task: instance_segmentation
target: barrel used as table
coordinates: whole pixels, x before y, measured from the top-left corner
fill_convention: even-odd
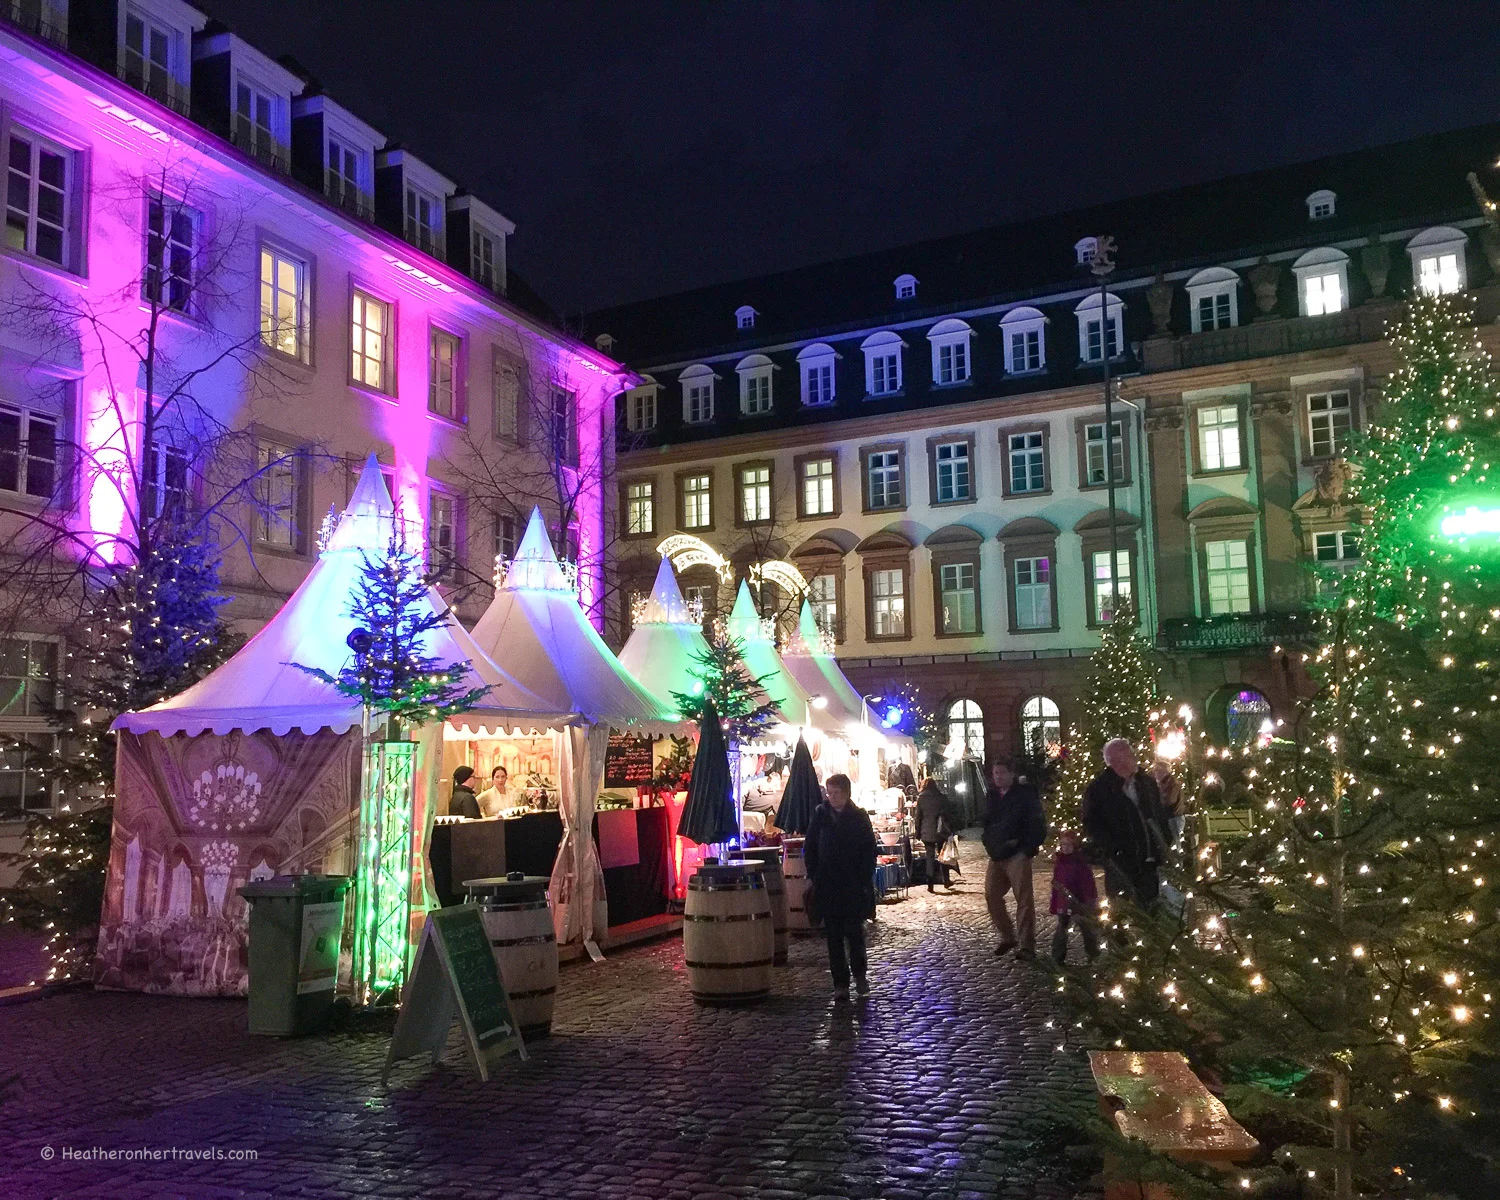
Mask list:
[[[774,924],[761,863],[737,860],[719,864],[704,864],[688,880],[684,914],[683,951],[691,994],[697,1002],[705,1004],[734,1004],[761,1001],[770,992],[774,947]]]
[[[523,1038],[547,1037],[550,1033],[558,978],[558,954],[553,922],[547,899],[548,878],[536,876],[515,876],[464,880],[469,901],[478,904],[500,975]]]
[[[803,838],[785,838],[783,842],[784,858],[783,866],[785,891],[788,908],[788,926],[790,933],[810,933],[814,929],[806,908],[806,895],[808,888]]]
[[[757,861],[762,864],[773,917],[774,946],[773,965],[784,966],[788,964],[789,950],[789,914],[780,846],[745,847],[741,852],[743,858],[748,861]]]

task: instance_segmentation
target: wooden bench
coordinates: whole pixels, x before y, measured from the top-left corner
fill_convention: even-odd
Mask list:
[[[1181,1162],[1203,1162],[1227,1167],[1253,1157],[1260,1143],[1234,1120],[1223,1103],[1209,1092],[1181,1054],[1170,1052],[1096,1051],[1090,1054],[1091,1068],[1098,1091],[1101,1112],[1122,1135]],[[1106,1160],[1106,1200],[1174,1200],[1174,1194],[1166,1184],[1118,1178],[1118,1165]]]

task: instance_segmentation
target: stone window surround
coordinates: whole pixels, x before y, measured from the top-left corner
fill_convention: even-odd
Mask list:
[[[1095,618],[1097,612],[1093,564],[1093,555],[1097,552],[1108,552],[1110,548],[1109,528],[1106,521],[1093,519],[1102,517],[1102,512],[1096,512],[1085,517],[1075,528],[1081,539],[1081,558],[1083,566],[1087,608],[1086,621],[1088,628],[1097,630],[1104,626]],[[1139,574],[1139,522],[1133,515],[1121,512],[1117,516],[1118,548],[1128,552],[1129,581],[1131,585],[1131,598],[1139,613],[1141,580]]]
[[[1300,463],[1304,466],[1317,466],[1339,456],[1316,456],[1312,455],[1311,415],[1308,403],[1310,396],[1343,391],[1348,391],[1350,400],[1350,432],[1355,433],[1363,427],[1363,380],[1355,377],[1339,376],[1320,380],[1299,382],[1292,387],[1297,424],[1297,434]]]
[[[1237,393],[1230,393],[1218,396],[1199,396],[1185,403],[1189,441],[1189,461],[1193,477],[1212,477],[1249,474],[1249,426],[1244,395]],[[1240,459],[1239,466],[1207,469],[1202,466],[1202,444],[1198,419],[1200,411],[1207,408],[1221,408],[1234,406],[1237,412]]]
[[[793,468],[796,496],[796,513],[800,520],[817,520],[825,518],[836,518],[842,515],[840,462],[838,449],[832,449],[794,456]],[[806,463],[829,459],[832,463],[833,507],[831,512],[813,514],[806,512],[803,482],[803,468]]]
[[[1026,499],[1049,496],[1053,493],[1053,474],[1050,439],[1051,423],[1045,419],[1001,427],[998,432],[998,439],[1002,460],[1001,478],[1002,486],[1002,498]],[[1012,487],[1009,439],[1011,435],[1038,433],[1042,434],[1042,451],[1044,471],[1044,487],[1036,491],[1014,491]]]
[[[983,598],[981,560],[982,536],[975,532],[972,539],[962,536],[962,530],[952,529],[939,531],[927,539],[933,581],[934,637],[946,640],[979,637],[983,635]],[[971,564],[974,570],[975,628],[968,632],[947,632],[943,631],[941,570],[944,565]],[[910,623],[910,605],[908,601],[908,626]]]
[[[715,485],[715,473],[712,467],[699,467],[684,468],[674,474],[674,488],[676,511],[676,529],[696,535],[715,531],[719,508]],[[710,520],[707,524],[689,527],[685,519],[686,500],[685,483],[688,478],[707,475],[710,481],[709,494],[709,510]]]
[[[912,558],[913,547],[901,536],[887,533],[874,535],[862,543],[861,547],[874,543],[866,549],[856,548],[860,556],[864,595],[865,640],[872,643],[909,641],[913,639],[914,609]],[[903,574],[904,631],[898,635],[878,635],[874,634],[872,576],[875,571],[898,570]]]
[[[1086,429],[1088,425],[1104,423],[1105,416],[1103,408],[1074,418],[1074,425],[1078,470],[1078,487],[1080,491],[1105,491],[1108,487],[1108,482],[1093,484],[1087,483]],[[1132,429],[1133,413],[1128,406],[1122,404],[1112,417],[1121,427],[1120,437],[1122,445],[1122,478],[1115,482],[1116,491],[1133,486]]]
[[[773,525],[776,518],[777,500],[775,488],[776,480],[775,460],[771,458],[749,459],[733,463],[732,474],[734,490],[734,502],[735,528],[745,529]],[[742,474],[745,470],[763,467],[768,469],[767,485],[769,494],[770,516],[764,520],[750,521],[745,518]]]
[[[930,437],[926,441],[929,481],[929,506],[935,508],[955,507],[974,503],[979,499],[978,476],[978,464],[975,433],[964,434],[947,433]],[[969,480],[969,494],[964,499],[940,500],[938,496],[938,474],[937,451],[939,445],[965,443],[968,448]],[[905,480],[903,480],[903,498],[905,498]]]
[[[1061,531],[1042,517],[1019,518],[1000,531],[997,537],[1003,548],[1004,571],[1008,633],[1015,635],[1045,634],[1059,631],[1057,540]],[[1018,625],[1015,598],[1015,563],[1017,559],[1048,557],[1052,620],[1049,626],[1022,629]]]
[[[905,511],[909,506],[910,490],[909,460],[905,441],[890,441],[871,444],[860,448],[860,467],[862,512],[867,513],[889,513]],[[869,458],[872,454],[896,451],[899,455],[900,485],[900,504],[878,508],[871,507],[870,500]]]
[[[1247,545],[1251,608],[1248,616],[1264,611],[1264,574],[1256,530],[1258,515],[1252,511],[1196,516],[1188,514],[1194,565],[1195,607],[1200,618],[1209,618],[1209,603],[1206,544],[1210,542],[1243,540]]]
[[[622,540],[634,541],[661,536],[660,503],[660,489],[657,478],[653,475],[631,475],[620,477],[618,481],[619,503],[619,535]],[[629,487],[643,483],[651,485],[651,519],[652,527],[650,531],[634,533],[629,532]]]
[[[835,580],[835,601],[837,610],[835,641],[838,645],[844,642],[847,628],[846,569],[844,552],[831,543],[814,538],[811,545],[798,550],[790,557],[808,581],[819,575],[832,575]]]

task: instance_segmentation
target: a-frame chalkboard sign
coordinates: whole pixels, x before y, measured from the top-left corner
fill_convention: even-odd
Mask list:
[[[459,1019],[482,1080],[488,1081],[490,1061],[514,1050],[524,1060],[527,1056],[477,905],[469,904],[428,912],[411,974],[403,991],[401,1008],[382,1075],[383,1087],[395,1062],[426,1051],[435,1063],[442,1055],[455,1015]]]

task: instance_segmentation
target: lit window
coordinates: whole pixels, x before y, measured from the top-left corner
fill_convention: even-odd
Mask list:
[[[1313,394],[1307,396],[1311,458],[1327,458],[1343,452],[1352,426],[1352,406],[1348,390]]]
[[[983,762],[985,745],[983,718],[981,706],[973,700],[963,699],[952,703],[947,714],[948,736],[946,748],[949,754],[960,754],[976,761]]]
[[[966,323],[954,317],[936,324],[927,334],[932,347],[932,363],[933,379],[936,386],[954,386],[965,383],[970,379],[971,368],[969,350],[973,329]]]
[[[151,197],[148,206],[146,266],[143,281],[143,297],[147,302],[184,313],[190,311],[197,232],[200,224],[196,211],[159,195]]]
[[[457,497],[431,489],[429,495],[427,537],[429,570],[435,575],[441,577],[451,575],[457,565]]]
[[[1016,624],[1018,629],[1047,629],[1053,625],[1050,559],[1046,557],[1018,558],[1013,565]]]
[[[1251,612],[1251,604],[1248,543],[1243,540],[1207,542],[1205,548],[1209,612],[1211,616]]]
[[[1463,289],[1459,267],[1459,255],[1455,252],[1427,256],[1418,259],[1418,274],[1420,290],[1427,295],[1455,294]]]
[[[1129,602],[1132,595],[1131,566],[1129,550],[1121,549],[1116,553],[1116,571],[1111,573],[1109,551],[1096,551],[1091,556],[1091,566],[1094,589],[1094,623],[1100,625],[1110,623],[1121,605]]]
[[[16,407],[0,406],[0,491],[46,499],[51,498],[58,482],[58,423],[55,417],[35,413]]]
[[[872,510],[900,507],[904,504],[901,473],[901,453],[898,449],[870,453],[867,460],[868,494],[869,506]]]
[[[378,391],[388,391],[387,369],[390,329],[390,305],[356,289],[352,301],[352,343],[351,376],[354,382]]]
[[[188,494],[188,459],[184,451],[173,446],[157,443],[151,446],[143,472],[141,512],[146,519],[155,520],[167,516],[180,516],[186,511]]]
[[[307,264],[270,247],[262,247],[260,262],[260,327],[262,343],[278,352],[305,362],[309,354],[309,324],[307,318]]]
[[[970,451],[970,444],[966,441],[939,444],[935,449],[936,487],[936,498],[939,503],[958,502],[972,499]]]
[[[762,465],[740,468],[741,502],[741,520],[746,524],[770,522],[772,515],[771,478],[771,467]]]
[[[630,391],[626,395],[626,417],[627,429],[631,432],[644,432],[655,428],[657,419],[657,408],[656,385],[647,385]]]
[[[579,463],[579,449],[575,394],[565,389],[555,388],[551,390],[547,416],[548,420],[549,449],[555,460],[575,468]]]
[[[1226,709],[1226,736],[1230,745],[1247,745],[1259,737],[1263,727],[1271,718],[1272,709],[1268,700],[1260,693],[1252,689],[1245,689],[1237,692],[1228,702]]]
[[[835,574],[823,573],[812,577],[809,581],[808,597],[815,622],[820,631],[831,638],[837,635],[838,608],[837,603],[837,580]]]
[[[1045,434],[1039,430],[1008,435],[1007,443],[1010,490],[1013,494],[1035,493],[1046,490]]]
[[[690,530],[710,527],[713,523],[712,508],[712,478],[709,473],[687,475],[682,481],[683,497],[683,527]]]
[[[30,133],[17,130],[9,137],[6,203],[6,244],[12,249],[27,253],[64,266],[69,258],[68,235],[70,215],[70,153]]]
[[[458,386],[459,338],[434,328],[430,337],[429,376],[429,411],[454,420],[462,417]]]
[[[1105,485],[1110,481],[1108,472],[1112,468],[1114,482],[1119,483],[1125,481],[1123,435],[1121,422],[1112,422],[1109,443],[1110,468],[1106,468],[1105,426],[1102,422],[1085,425],[1085,467],[1086,481],[1089,486]]]
[[[1021,724],[1022,744],[1028,754],[1042,754],[1054,758],[1062,749],[1060,711],[1056,703],[1045,696],[1036,696],[1028,699],[1023,703],[1021,711]]]
[[[627,484],[626,507],[627,513],[626,534],[632,536],[653,534],[654,530],[654,484],[649,481],[639,481]]]
[[[875,570],[870,574],[871,608],[874,637],[899,637],[905,634],[904,572],[899,569]]]
[[[1217,406],[1198,409],[1197,416],[1201,469],[1205,471],[1236,469],[1241,466],[1241,455],[1238,408],[1234,406]]]
[[[977,608],[976,565],[971,562],[940,565],[939,573],[942,632],[946,634],[971,634],[977,630]]]
[[[440,209],[438,201],[433,197],[415,188],[408,186],[405,191],[405,212],[404,235],[409,242],[430,255],[437,255],[437,233],[440,223]]]
[[[1303,277],[1304,301],[1305,315],[1315,316],[1336,313],[1344,308],[1343,297],[1342,274],[1336,273],[1312,274]]]
[[[300,459],[295,450],[275,445],[263,443],[257,447],[256,513],[255,528],[257,542],[269,546],[292,550],[300,549],[302,494],[302,475]]]
[[[803,509],[803,517],[831,515],[835,512],[834,495],[834,462],[832,458],[816,458],[800,463]]]
[[[285,169],[286,161],[276,134],[276,121],[277,99],[242,78],[237,82],[233,132],[233,140],[235,144],[265,164],[276,169]]]

